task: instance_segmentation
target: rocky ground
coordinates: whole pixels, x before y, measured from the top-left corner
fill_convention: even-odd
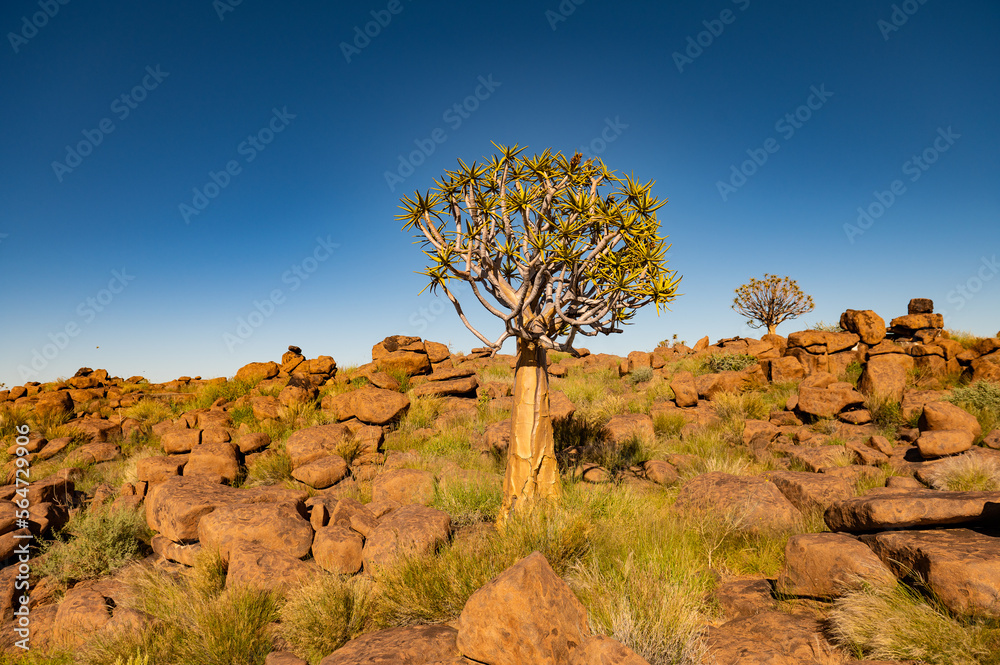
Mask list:
[[[72,379],[0,392],[0,430],[6,451],[0,500],[0,632],[5,662],[350,664],[356,663],[621,664],[662,663],[1000,663],[1000,338],[952,338],[928,302],[917,300],[888,326],[874,311],[846,311],[838,330],[670,345],[626,356],[550,354],[551,407],[565,489],[563,505],[525,517],[499,533],[494,527],[509,429],[513,357],[452,353],[442,344],[396,335],[373,346],[371,364],[339,369],[329,356],[308,359],[294,346],[277,362],[251,363],[230,379],[181,378],[162,385],[83,368]]]

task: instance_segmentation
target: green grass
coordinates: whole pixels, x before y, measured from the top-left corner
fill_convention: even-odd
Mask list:
[[[63,586],[75,581],[99,577],[115,571],[141,557],[147,552],[152,533],[147,526],[144,509],[131,510],[103,507],[89,509],[73,517],[54,540],[43,545],[44,558],[35,565],[39,575],[50,576]]]
[[[1000,661],[1000,626],[995,622],[959,620],[942,607],[902,584],[890,589],[868,588],[846,594],[835,601],[829,619],[829,625],[836,642],[859,658],[878,660],[912,660],[933,665],[994,665]]]

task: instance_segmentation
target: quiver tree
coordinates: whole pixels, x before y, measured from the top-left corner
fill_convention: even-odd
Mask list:
[[[530,158],[520,157],[525,148],[496,146],[501,152],[481,165],[460,163],[457,171],[447,171],[434,189],[402,199],[404,230],[413,229],[431,263],[425,272],[432,292],[440,287],[470,331],[496,354],[509,337],[517,340],[512,426],[499,522],[539,498],[555,498],[561,494],[550,413],[546,351],[552,349],[577,354],[573,346],[577,336],[620,333],[638,309],[652,302],[658,307],[674,300],[680,277],[665,267],[668,247],[659,233],[656,211],[665,204],[649,193],[653,183],[640,184],[629,176],[620,179],[598,159],[583,161],[578,153],[571,159],[548,151]],[[454,280],[467,282],[480,305],[503,322],[503,333],[491,340],[470,323],[449,284]]]
[[[813,298],[801,291],[796,281],[788,277],[780,278],[776,275],[765,273],[764,278],[760,280],[752,277],[750,282],[737,288],[732,308],[748,319],[747,324],[753,328],[767,327],[769,334],[774,334],[777,326],[783,322],[814,310]]]

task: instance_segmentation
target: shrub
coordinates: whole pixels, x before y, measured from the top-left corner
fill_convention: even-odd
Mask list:
[[[123,415],[129,418],[133,418],[143,424],[152,425],[172,417],[173,413],[169,406],[159,400],[148,398],[142,398],[134,405],[123,410]]]
[[[133,510],[107,507],[93,507],[73,517],[52,542],[42,547],[46,555],[37,565],[39,574],[51,576],[62,584],[106,575],[141,557],[148,549],[148,544],[152,536],[146,522],[144,509]]]
[[[733,371],[741,371],[759,363],[758,360],[753,356],[746,354],[717,353],[710,356],[703,361],[703,368],[710,372],[719,372],[728,370]]]

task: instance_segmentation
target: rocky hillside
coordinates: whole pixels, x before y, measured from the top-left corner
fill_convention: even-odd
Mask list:
[[[84,368],[70,379],[0,391],[0,432],[5,450],[0,495],[0,661],[34,663],[265,663],[269,665],[383,663],[594,665],[659,663],[1000,663],[1000,339],[950,335],[930,302],[918,299],[888,325],[874,311],[846,311],[836,332],[820,330],[664,346],[626,356],[550,353],[551,407],[566,497],[557,505],[495,528],[510,422],[513,358],[478,349],[464,355],[420,338],[392,336],[375,345],[368,365],[340,369],[330,355],[308,359],[293,345],[279,360],[247,364],[230,379],[179,378],[161,385]]]

